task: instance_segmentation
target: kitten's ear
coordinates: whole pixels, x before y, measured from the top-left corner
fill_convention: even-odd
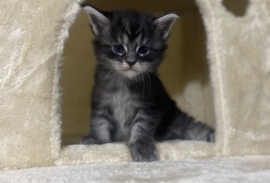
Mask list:
[[[102,13],[90,6],[86,6],[82,8],[86,11],[86,12],[88,16],[92,26],[93,33],[97,36],[99,35],[102,30],[104,30],[105,27],[109,25],[109,21]]]
[[[168,14],[159,18],[154,21],[154,25],[155,23],[157,27],[157,30],[161,32],[163,36],[163,37],[165,40],[168,36],[171,28],[175,21],[178,17],[176,14],[170,13],[172,14]]]

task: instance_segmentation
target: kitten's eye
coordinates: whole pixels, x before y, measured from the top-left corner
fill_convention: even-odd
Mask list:
[[[113,47],[113,51],[116,53],[121,54],[124,52],[124,47],[121,45],[114,45]]]
[[[137,52],[137,53],[141,55],[145,55],[149,53],[149,48],[145,46],[141,46],[141,48],[140,46]]]

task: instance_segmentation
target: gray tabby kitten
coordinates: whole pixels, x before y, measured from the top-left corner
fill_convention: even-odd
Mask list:
[[[81,140],[81,144],[102,144],[112,142],[126,142],[130,150],[131,155],[134,161],[154,161],[158,159],[158,153],[155,145],[155,141],[173,140],[175,139],[196,140],[214,142],[214,130],[210,127],[200,122],[196,122],[194,118],[181,111],[176,105],[174,101],[170,99],[159,78],[157,72],[158,67],[162,61],[164,52],[166,48],[166,43],[171,27],[178,16],[174,14],[168,14],[159,18],[147,13],[143,13],[131,10],[100,11],[90,6],[85,5],[83,9],[87,12],[95,38],[93,42],[94,50],[97,60],[97,66],[95,74],[95,85],[92,92],[92,110],[90,122],[90,134]]]

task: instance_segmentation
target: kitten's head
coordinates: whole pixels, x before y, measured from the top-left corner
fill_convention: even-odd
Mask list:
[[[145,72],[156,72],[157,68],[162,60],[164,52],[166,48],[166,42],[171,28],[175,20],[178,16],[174,14],[168,14],[159,18],[157,18],[152,15],[147,13],[143,13],[131,10],[117,10],[109,12],[100,11],[89,6],[85,6],[84,8],[88,15],[91,23],[92,30],[95,36],[94,47],[95,52],[98,62],[109,69],[112,69],[122,74],[127,77],[132,78]]]

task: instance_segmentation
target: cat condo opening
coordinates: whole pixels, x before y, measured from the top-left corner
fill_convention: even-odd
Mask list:
[[[133,8],[159,15],[169,12],[174,12],[181,16],[176,21],[171,31],[165,58],[159,70],[160,77],[170,95],[181,109],[193,116],[199,121],[206,123],[216,129],[216,143],[211,143],[195,141],[168,141],[157,144],[160,160],[176,160],[180,158],[201,158],[226,155],[234,155],[267,153],[268,149],[263,145],[268,140],[263,140],[258,144],[256,139],[250,140],[247,134],[245,144],[252,144],[255,149],[244,148],[239,151],[235,148],[241,144],[241,135],[247,132],[242,131],[241,124],[250,124],[245,129],[253,129],[254,125],[251,120],[242,118],[238,113],[239,108],[230,108],[234,106],[241,106],[241,102],[250,102],[247,100],[234,102],[236,96],[248,97],[237,87],[242,84],[234,83],[234,87],[230,87],[230,82],[226,81],[230,72],[223,73],[223,66],[228,60],[221,60],[230,56],[231,52],[222,57],[223,52],[221,45],[228,42],[221,40],[226,34],[215,27],[220,24],[214,17],[223,16],[216,13],[219,11],[224,13],[224,17],[230,17],[232,21],[241,21],[244,25],[249,1],[245,0],[238,1],[228,0],[212,2],[205,0],[158,1],[150,1],[146,3],[142,1],[130,2],[120,0],[112,2],[108,0],[90,0],[89,4],[104,10],[110,10],[116,8]],[[114,143],[99,145],[79,145],[80,138],[89,133],[90,95],[93,84],[94,67],[96,63],[91,42],[94,38],[90,30],[88,17],[84,11],[80,11],[76,21],[70,30],[70,36],[65,45],[62,81],[63,93],[62,118],[62,143],[61,158],[55,161],[59,165],[66,164],[95,163],[131,161],[129,150],[123,143]],[[224,85],[228,86],[230,101],[226,98]],[[255,117],[254,113],[249,113],[250,119]],[[266,96],[256,93],[258,98]],[[233,40],[237,33],[228,38]],[[267,129],[261,128],[265,134]],[[253,54],[258,54],[256,49]],[[210,9],[214,5],[216,9]],[[252,109],[260,113],[258,109]],[[262,121],[261,127],[265,125]],[[253,96],[253,92],[248,94]],[[242,113],[247,113],[244,109]],[[259,102],[264,100],[256,100]]]
[[[165,58],[159,70],[160,77],[171,97],[176,101],[178,106],[184,111],[195,117],[199,121],[201,121],[213,127],[215,126],[215,120],[209,75],[209,71],[206,56],[206,41],[204,27],[201,16],[195,1],[160,1],[158,2],[150,1],[146,5],[143,1],[129,2],[120,0],[112,2],[106,1],[92,1],[88,2],[97,8],[105,10],[111,10],[117,8],[131,8],[152,13],[158,16],[170,12],[177,13],[180,17],[175,23],[172,29],[168,42],[168,48],[165,55]],[[90,99],[90,95],[94,82],[94,72],[96,63],[91,42],[94,38],[89,26],[89,21],[86,13],[82,9],[70,31],[70,35],[65,45],[63,65],[62,82],[63,93],[62,116],[63,123],[62,146],[78,144],[81,138],[89,133]]]

